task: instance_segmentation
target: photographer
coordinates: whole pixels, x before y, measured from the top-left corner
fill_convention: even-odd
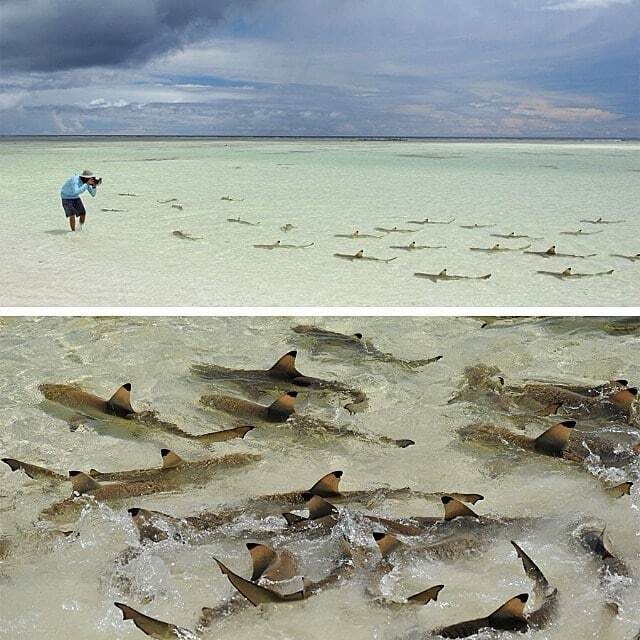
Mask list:
[[[80,218],[78,230],[81,231],[86,217],[86,212],[83,203],[79,196],[86,191],[94,198],[96,194],[96,187],[102,182],[102,178],[96,178],[92,171],[85,170],[79,175],[72,176],[62,185],[61,192],[62,204],[66,217],[68,218],[71,231],[76,231],[76,217]]]

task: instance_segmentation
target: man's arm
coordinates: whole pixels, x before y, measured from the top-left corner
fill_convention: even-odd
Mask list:
[[[83,185],[91,196],[94,197],[95,197],[96,193],[96,187],[88,184],[84,184],[86,185]]]

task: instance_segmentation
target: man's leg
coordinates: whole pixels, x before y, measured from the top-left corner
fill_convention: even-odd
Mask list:
[[[72,215],[68,217],[68,219],[71,231],[75,231],[76,225],[75,217],[76,216]]]
[[[84,213],[79,216],[80,228],[84,225],[86,217],[86,213]]]

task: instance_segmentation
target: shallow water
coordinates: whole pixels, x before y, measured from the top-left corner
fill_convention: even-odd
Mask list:
[[[481,417],[490,421],[492,412],[470,403],[446,404],[459,388],[463,367],[480,362],[497,365],[508,378],[598,382],[619,376],[638,382],[638,325],[617,326],[601,319],[525,319],[488,325],[470,318],[6,318],[0,329],[0,394],[0,453],[63,471],[76,468],[110,470],[158,466],[160,446],[169,446],[188,459],[245,450],[262,456],[261,463],[214,473],[208,486],[128,500],[87,510],[73,529],[80,535],[52,542],[33,528],[41,509],[68,495],[68,486],[52,490],[0,464],[0,534],[12,540],[13,548],[0,563],[0,638],[107,640],[145,637],[130,623],[111,604],[120,600],[148,614],[193,629],[202,606],[217,606],[233,591],[212,561],[214,555],[245,576],[250,566],[239,531],[261,524],[248,514],[200,545],[165,542],[141,548],[141,556],[119,565],[123,551],[140,545],[125,508],[138,505],[182,516],[239,502],[259,494],[307,488],[328,471],[344,469],[343,490],[388,485],[426,491],[480,492],[486,497],[473,509],[494,516],[543,518],[538,523],[496,532],[487,548],[450,561],[430,559],[417,549],[400,558],[393,572],[369,585],[366,575],[301,602],[245,611],[216,621],[206,638],[323,639],[337,637],[368,639],[415,638],[437,626],[488,613],[509,597],[532,589],[508,540],[516,539],[557,587],[561,598],[557,619],[546,629],[523,636],[537,639],[594,638],[631,638],[640,626],[639,495],[636,485],[630,497],[612,501],[595,477],[561,461],[466,444],[456,434],[458,428]],[[125,381],[132,382],[134,408],[156,408],[161,416],[196,434],[231,425],[233,420],[198,407],[199,396],[215,391],[241,396],[241,388],[227,383],[206,383],[188,374],[192,362],[209,362],[241,368],[265,368],[294,346],[299,350],[298,367],[304,374],[334,378],[368,392],[370,410],[350,417],[335,398],[301,393],[298,410],[363,431],[415,439],[415,447],[390,449],[349,438],[322,437],[278,425],[254,431],[245,439],[203,447],[171,436],[121,437],[93,421],[71,432],[65,420],[70,414],[45,406],[36,387],[43,382],[75,382],[104,397]],[[584,520],[606,526],[615,551],[628,564],[633,580],[619,585],[620,615],[615,619],[606,612],[595,561],[577,547],[571,532]],[[444,354],[442,361],[414,371],[339,349],[324,350],[289,329],[302,321],[349,333],[362,330],[380,349],[408,359]],[[302,559],[304,573],[316,580],[326,574],[335,555],[335,543],[299,536],[289,545]],[[365,587],[396,601],[439,582],[446,585],[437,603],[414,609],[390,609],[374,604]],[[378,502],[370,510],[387,515],[439,515],[438,501],[413,498]],[[249,539],[283,544],[281,520],[268,521],[274,537],[258,533]],[[346,516],[340,527],[373,544],[365,532]],[[611,480],[639,479],[638,462],[623,474],[608,471]],[[621,440],[633,441],[638,430],[616,424]],[[256,395],[266,403],[271,394]]]
[[[636,142],[505,142],[196,140],[0,139],[0,206],[3,212],[3,285],[0,291],[0,305],[115,306],[490,306],[635,305],[640,301],[637,281],[640,264],[610,254],[633,255],[639,253],[640,145]],[[87,166],[105,179],[96,198],[84,197],[89,219],[82,234],[69,234],[57,193],[65,178]],[[561,253],[597,256],[586,259],[541,257],[514,252],[490,254],[469,251],[469,247],[490,247],[497,243],[514,249],[532,243],[532,250],[543,251],[555,243]],[[493,276],[487,281],[432,282],[414,277],[414,272],[438,273],[446,267],[450,274]],[[358,240],[335,238],[334,234],[373,233],[376,226],[419,229],[413,233]],[[614,270],[612,275],[564,281],[536,273],[539,269],[560,272],[569,267],[582,274]],[[333,253],[355,254],[360,248],[372,257],[398,258],[390,263],[343,261]],[[252,245],[278,242],[314,246],[303,249],[256,249]],[[448,248],[408,252],[389,248],[413,242]],[[489,234],[513,232],[542,240],[502,240]],[[456,221],[448,225],[411,225],[407,221],[428,219]],[[581,228],[602,233],[580,237],[558,235]],[[580,219],[626,220],[615,225],[590,225]],[[173,230],[189,233],[200,240],[192,241],[173,236]],[[462,229],[457,225],[496,224],[487,229]],[[251,227],[226,221],[237,217],[260,225]],[[176,198],[182,210],[157,202]],[[279,229],[288,223],[296,227],[287,233]],[[100,212],[101,208],[127,210],[122,212]]]

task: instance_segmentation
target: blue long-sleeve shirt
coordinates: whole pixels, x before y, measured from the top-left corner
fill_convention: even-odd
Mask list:
[[[94,198],[96,194],[96,188],[90,185],[82,182],[79,175],[73,175],[62,185],[61,192],[61,197],[64,199],[74,199],[79,198],[80,195],[86,191]]]

